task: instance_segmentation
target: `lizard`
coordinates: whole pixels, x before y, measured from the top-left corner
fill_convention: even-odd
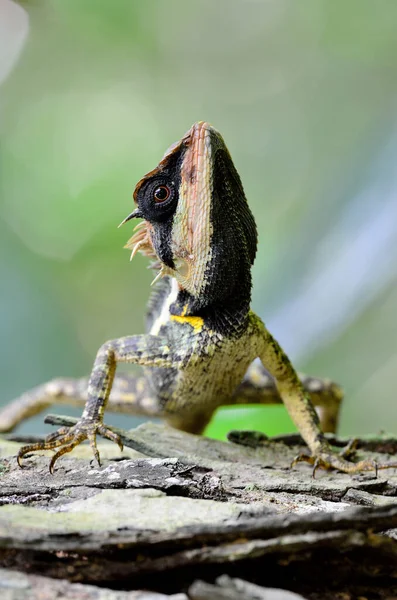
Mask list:
[[[52,474],[57,460],[87,439],[97,461],[101,465],[96,439],[99,434],[123,447],[119,437],[103,423],[105,409],[126,413],[161,416],[172,426],[191,433],[201,434],[217,408],[229,404],[283,402],[310,451],[310,456],[300,458],[320,467],[354,473],[378,468],[372,460],[348,461],[349,452],[335,453],[325,436],[323,431],[335,431],[343,393],[340,387],[331,381],[298,375],[287,355],[259,317],[250,308],[252,283],[251,270],[257,250],[257,226],[247,201],[240,178],[221,134],[207,122],[200,121],[194,124],[180,140],[168,148],[159,164],[138,182],[133,193],[135,208],[119,225],[141,218],[126,246],[132,251],[131,258],[138,252],[150,258],[154,269],[158,270],[149,302],[145,334],[131,335],[106,342],[98,350],[90,377],[79,379],[55,379],[24,394],[0,412],[0,431],[9,431],[23,419],[56,402],[67,402],[85,406],[81,418],[72,427],[62,427],[39,442],[23,446],[16,457],[20,466],[25,455],[34,451],[55,449],[49,468]],[[133,363],[143,367],[143,377],[116,373],[117,363]],[[314,404],[321,408],[317,414]]]

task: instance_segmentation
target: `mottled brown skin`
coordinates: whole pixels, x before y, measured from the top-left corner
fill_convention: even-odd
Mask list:
[[[99,464],[96,434],[122,445],[118,437],[103,424],[105,409],[126,413],[160,416],[177,428],[194,433],[201,433],[217,408],[225,404],[283,402],[311,452],[309,460],[317,466],[353,473],[377,468],[372,461],[348,462],[347,453],[339,455],[333,452],[323,434],[314,404],[319,406],[323,430],[335,431],[342,393],[339,387],[331,382],[297,375],[287,356],[259,318],[250,310],[251,268],[256,252],[256,226],[246,200],[240,180],[221,135],[207,123],[198,122],[181,139],[168,150],[159,165],[137,184],[134,195],[137,208],[124,222],[136,216],[144,219],[127,245],[134,254],[138,251],[154,259],[160,278],[150,299],[146,334],[126,337],[106,342],[98,351],[90,378],[78,380],[57,379],[23,395],[0,413],[0,430],[9,431],[21,420],[56,402],[84,404],[83,416],[74,427],[63,427],[42,442],[21,448],[18,455],[19,465],[24,454],[37,450],[58,449],[50,463],[51,473],[57,459],[87,438]],[[122,362],[142,365],[145,375],[139,378],[123,375],[115,376],[117,364]]]

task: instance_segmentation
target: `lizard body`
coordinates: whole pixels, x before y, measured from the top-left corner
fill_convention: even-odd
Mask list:
[[[158,166],[141,179],[134,191],[135,209],[122,223],[136,217],[144,219],[127,245],[133,255],[138,251],[155,260],[154,267],[160,271],[149,303],[146,334],[126,337],[106,342],[98,351],[89,381],[57,380],[25,395],[0,414],[0,428],[5,429],[54,401],[74,399],[85,405],[81,420],[72,427],[64,427],[47,437],[45,441],[21,448],[17,459],[34,450],[59,448],[51,460],[50,472],[58,458],[87,438],[99,463],[96,436],[101,435],[121,444],[119,438],[102,423],[105,408],[130,412],[161,415],[173,426],[195,433],[201,432],[218,406],[242,402],[283,401],[308,446],[317,465],[352,473],[375,468],[370,460],[353,464],[332,451],[322,432],[313,402],[321,405],[320,392],[328,393],[331,406],[324,419],[325,429],[334,430],[342,391],[334,384],[310,378],[300,380],[287,356],[259,318],[251,310],[251,268],[256,254],[257,234],[255,222],[246,200],[240,179],[221,135],[207,123],[200,122],[193,125],[181,140],[169,148]],[[126,376],[115,376],[116,367],[122,361],[143,366],[145,378],[135,379]],[[251,364],[258,357],[264,367]]]

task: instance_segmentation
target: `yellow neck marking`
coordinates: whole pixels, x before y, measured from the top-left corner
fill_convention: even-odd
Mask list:
[[[192,326],[195,332],[195,333],[199,333],[203,327],[204,321],[202,317],[194,316],[179,316],[171,315],[171,320],[182,323],[187,323]]]

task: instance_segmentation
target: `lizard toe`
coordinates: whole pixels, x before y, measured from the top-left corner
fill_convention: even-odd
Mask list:
[[[115,443],[119,446],[121,452],[122,451],[123,451],[124,446],[122,441],[119,435],[115,433],[102,424],[98,429],[98,434],[107,439]]]
[[[98,434],[118,444],[122,451],[123,447],[120,437],[111,431],[99,421],[97,422],[90,419],[82,419],[71,427],[62,427],[55,432],[48,435],[44,441],[21,447],[17,456],[18,465],[22,468],[22,459],[26,454],[37,451],[46,450],[59,449],[52,458],[50,462],[49,469],[52,475],[56,461],[63,455],[72,451],[78,445],[84,441],[88,440],[96,460],[99,466],[101,465],[99,452],[97,447],[96,436]]]
[[[377,477],[378,469],[383,468],[392,468],[397,466],[396,464],[385,464],[379,465],[375,460],[369,459],[356,462],[352,462],[349,460],[355,452],[355,448],[357,444],[357,440],[352,440],[340,454],[335,453],[328,451],[321,451],[315,454],[310,455],[302,452],[294,458],[291,464],[291,469],[300,462],[306,462],[313,465],[312,477],[314,478],[318,469],[324,469],[329,470],[333,469],[348,474],[358,474],[363,472],[374,471],[375,477]]]

